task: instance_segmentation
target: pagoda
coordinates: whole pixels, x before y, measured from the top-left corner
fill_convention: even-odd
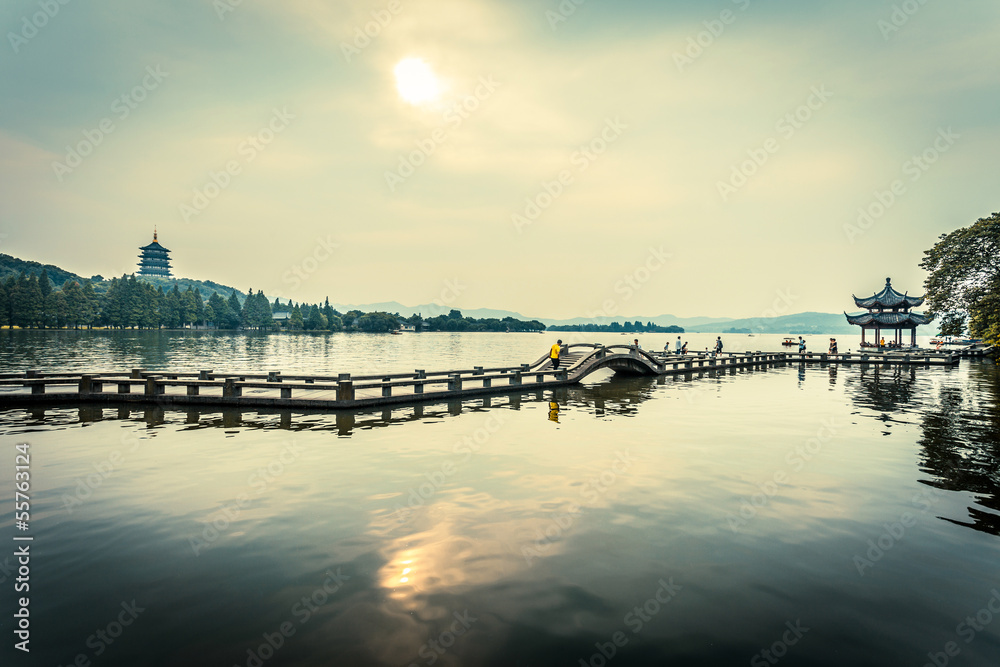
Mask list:
[[[154,228],[153,242],[146,246],[139,248],[143,252],[140,256],[139,270],[138,275],[166,277],[171,277],[169,255],[170,251],[158,243],[156,229]]]
[[[910,346],[916,347],[916,327],[931,322],[927,316],[909,309],[922,305],[924,297],[914,297],[907,294],[897,292],[891,285],[891,280],[887,277],[884,289],[870,297],[860,298],[852,295],[858,308],[868,309],[867,313],[852,315],[844,313],[849,323],[861,327],[862,335],[862,347],[878,346],[883,330],[895,331],[894,347],[902,347],[902,332],[907,329],[911,331]],[[865,340],[865,330],[875,330],[875,342],[869,345]]]

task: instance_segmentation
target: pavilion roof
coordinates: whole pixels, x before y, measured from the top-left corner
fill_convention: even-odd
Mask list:
[[[849,315],[844,313],[849,323],[855,325],[864,326],[878,325],[885,328],[893,328],[897,327],[904,328],[914,327],[920,325],[929,324],[930,319],[921,313],[913,312],[904,313],[900,312],[868,312],[856,315]]]
[[[891,279],[887,277],[884,289],[870,297],[862,298],[852,295],[858,308],[874,309],[881,308],[908,308],[920,306],[924,302],[924,298],[911,296],[905,293],[900,293],[891,287]]]

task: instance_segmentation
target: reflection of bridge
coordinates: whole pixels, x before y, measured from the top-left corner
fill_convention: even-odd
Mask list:
[[[932,353],[844,354],[769,352],[724,353],[717,356],[702,352],[683,356],[642,350],[630,345],[575,344],[564,347],[560,369],[552,369],[548,354],[527,365],[431,372],[419,369],[411,373],[354,376],[343,374],[325,376],[285,375],[276,370],[264,374],[216,373],[209,369],[188,373],[134,369],[129,372],[46,374],[30,371],[0,375],[0,405],[76,402],[113,404],[128,403],[200,406],[214,405],[247,408],[284,408],[347,409],[431,401],[446,401],[479,395],[535,390],[576,384],[597,371],[606,370],[625,375],[665,376],[792,363],[912,365],[951,365],[959,362],[957,355]]]

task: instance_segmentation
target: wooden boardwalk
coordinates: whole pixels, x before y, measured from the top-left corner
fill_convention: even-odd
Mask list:
[[[699,352],[683,355],[646,351],[627,345],[574,344],[565,347],[559,369],[553,370],[547,354],[532,363],[504,367],[467,369],[427,372],[419,368],[411,373],[353,376],[349,374],[325,375],[286,375],[277,370],[264,373],[237,373],[148,371],[144,369],[85,373],[43,373],[31,371],[0,374],[0,407],[60,403],[85,403],[114,405],[128,403],[186,406],[216,406],[246,408],[291,408],[333,410],[397,405],[429,401],[450,401],[490,394],[531,391],[576,384],[593,373],[605,369],[624,374],[653,376],[680,375],[790,364],[824,364],[898,366],[954,366],[961,359],[957,353],[921,351],[917,352],[847,353],[832,355],[824,353],[756,352],[712,354]]]

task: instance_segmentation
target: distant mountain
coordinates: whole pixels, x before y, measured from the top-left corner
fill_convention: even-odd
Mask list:
[[[358,310],[364,312],[382,312],[397,313],[405,318],[419,313],[425,318],[448,314],[453,309],[460,310],[463,316],[480,319],[491,318],[501,319],[508,317],[523,320],[533,319],[513,311],[500,310],[483,308],[470,309],[456,308],[450,305],[424,304],[413,306],[405,306],[395,301],[364,304],[330,304],[340,312],[347,312],[351,310]]]
[[[27,275],[36,276],[40,275],[43,270],[47,271],[48,277],[58,289],[68,280],[74,280],[82,284],[85,278],[50,264],[42,264],[38,262],[16,258],[6,254],[0,254],[0,279],[5,280],[11,275],[18,275],[23,272]]]
[[[593,318],[576,318],[561,320],[537,318],[548,326],[557,326],[589,324],[608,324],[615,321],[622,323],[626,321],[633,322],[638,320],[644,324],[649,321],[658,326],[679,326],[689,331],[694,326],[718,323],[730,323],[732,318],[688,317],[680,317],[669,314],[664,314],[652,317],[635,315]]]
[[[848,324],[843,314],[836,314],[812,312],[794,314],[770,318],[754,318],[731,320],[721,324],[705,324],[687,328],[688,332],[705,333],[722,333],[729,329],[745,329],[755,333],[806,334],[849,334],[858,332],[858,327]]]
[[[229,298],[230,294],[235,291],[238,299],[241,303],[245,300],[246,294],[235,288],[210,281],[202,281],[185,278],[168,278],[137,275],[137,279],[157,287],[162,287],[165,292],[172,290],[175,284],[180,292],[184,292],[190,287],[201,294],[203,300],[207,301],[216,292],[223,298]]]

